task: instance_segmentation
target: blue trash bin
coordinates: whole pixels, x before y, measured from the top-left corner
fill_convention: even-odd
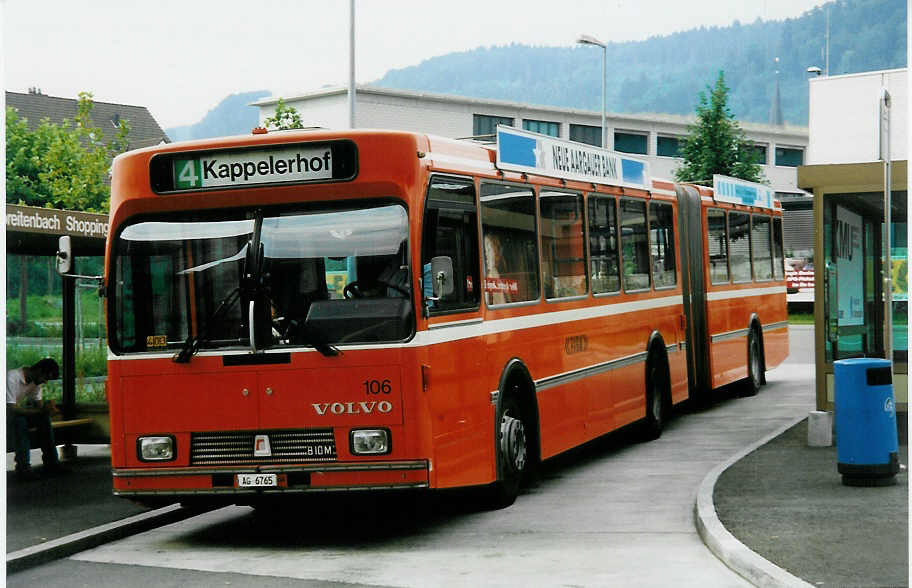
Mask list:
[[[899,471],[898,440],[891,363],[887,359],[867,358],[834,361],[837,464],[844,485],[855,486],[879,486],[895,484],[895,474]]]

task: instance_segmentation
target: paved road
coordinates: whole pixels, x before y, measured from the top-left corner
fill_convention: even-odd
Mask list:
[[[246,507],[229,507],[78,554],[73,558],[10,576],[9,586],[121,586],[147,582],[161,585],[286,586],[295,578],[305,585],[440,586],[746,586],[746,582],[722,565],[699,540],[693,521],[693,506],[698,486],[706,474],[719,462],[813,408],[813,364],[790,362],[767,374],[768,386],[755,398],[722,400],[710,408],[677,417],[659,440],[640,445],[621,433],[547,463],[540,483],[526,491],[511,508],[492,512],[475,508],[471,493],[441,494],[428,499],[411,496],[337,498],[282,510],[275,516],[257,513]]]

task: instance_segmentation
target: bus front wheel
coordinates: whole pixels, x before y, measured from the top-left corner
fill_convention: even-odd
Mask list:
[[[495,447],[500,474],[499,478],[492,488],[492,507],[497,508],[503,508],[512,504],[518,495],[522,481],[529,468],[529,440],[527,432],[529,424],[517,401],[511,397],[507,397],[503,401],[498,412],[498,427],[495,442]]]

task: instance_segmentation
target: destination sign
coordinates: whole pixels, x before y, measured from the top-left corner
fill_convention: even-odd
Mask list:
[[[150,177],[153,189],[159,193],[297,183],[316,182],[352,179],[357,171],[357,160],[356,149],[352,141],[336,141],[327,143],[300,143],[287,145],[227,150],[167,153],[154,157],[150,166]]]
[[[605,149],[508,127],[497,126],[497,167],[501,169],[587,182],[595,182],[641,188],[649,188],[648,165],[645,161]]]
[[[716,201],[772,209],[774,197],[774,190],[768,186],[731,177],[715,174],[713,180],[714,197]]]

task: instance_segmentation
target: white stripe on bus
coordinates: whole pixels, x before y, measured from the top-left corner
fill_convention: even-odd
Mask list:
[[[611,304],[561,311],[541,313],[532,315],[483,321],[476,319],[434,324],[426,331],[419,331],[411,341],[400,343],[391,343],[367,345],[336,345],[342,350],[364,350],[386,348],[415,348],[478,337],[572,322],[601,318],[646,310],[652,310],[683,305],[683,295],[673,295],[658,298]],[[114,360],[169,358],[175,354],[171,352],[156,352],[117,356],[109,352],[109,359]],[[201,357],[251,354],[246,350],[227,351],[200,351],[197,355]],[[264,353],[317,352],[312,347],[266,349]]]
[[[706,298],[710,301],[714,301],[755,296],[786,294],[786,286],[773,286],[775,287],[755,288],[708,292]]]

